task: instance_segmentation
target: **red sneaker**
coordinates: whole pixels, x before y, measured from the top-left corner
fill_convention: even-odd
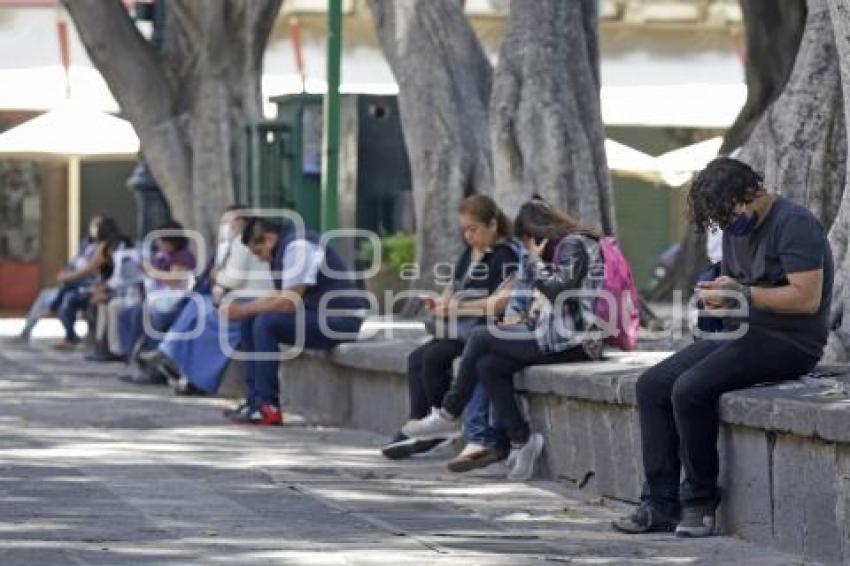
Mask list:
[[[262,426],[281,426],[283,423],[283,417],[282,413],[278,407],[270,403],[264,403],[255,409],[236,413],[229,417],[231,421],[240,424],[246,424]]]

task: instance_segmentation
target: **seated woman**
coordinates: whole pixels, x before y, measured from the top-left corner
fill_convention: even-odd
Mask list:
[[[518,243],[512,242],[510,221],[490,197],[479,195],[466,198],[458,209],[460,225],[466,246],[455,267],[453,284],[447,286],[440,300],[426,304],[436,318],[457,318],[458,328],[457,337],[435,337],[412,352],[408,359],[410,419],[423,419],[439,406],[453,379],[453,362],[463,351],[464,341],[473,327],[485,323],[488,314],[501,314],[508,302],[511,284],[509,280],[518,267]],[[489,426],[490,399],[480,390],[467,415],[467,432],[471,433],[467,447],[449,466],[454,471],[464,471],[487,465],[506,458],[508,446],[505,436]],[[458,436],[460,429],[454,429],[448,434],[418,441],[400,432],[382,449],[383,455],[394,460],[429,451],[449,438]]]
[[[189,301],[156,350],[141,355],[144,360],[171,379],[176,394],[212,394],[217,392],[230,359],[220,346],[220,332],[225,331],[231,349],[238,349],[240,336],[240,325],[234,322],[222,330],[216,306],[228,292],[241,291],[261,293],[272,292],[274,288],[269,265],[255,257],[241,241],[241,235],[245,225],[245,219],[240,213],[243,207],[231,207],[225,217],[221,227],[215,261],[210,277],[214,282],[210,292],[203,295],[203,304]],[[200,334],[190,339],[186,338],[195,328],[200,328]]]
[[[91,219],[89,226],[89,235],[82,240],[79,247],[79,252],[65,267],[57,276],[57,281],[60,282],[60,286],[42,289],[28,312],[25,324],[19,336],[20,342],[28,342],[35,327],[39,320],[49,312],[54,304],[57,308],[59,304],[57,300],[68,288],[84,286],[91,282],[91,278],[85,276],[78,279],[70,279],[68,275],[85,266],[91,259],[97,247],[97,238],[99,226],[103,215],[98,214]]]
[[[94,286],[110,277],[113,269],[111,258],[112,253],[122,240],[118,226],[114,219],[103,215],[98,222],[93,248],[85,261],[80,261],[74,269],[64,271],[57,276],[61,286],[58,293],[49,309],[56,313],[65,331],[65,339],[54,347],[59,350],[68,351],[75,349],[80,341],[74,328],[78,313],[88,307],[91,294]]]
[[[147,276],[145,301],[130,308],[125,327],[121,333],[125,351],[129,351],[131,364],[139,362],[136,354],[156,347],[160,338],[152,333],[164,334],[178,317],[185,303],[184,298],[191,288],[196,261],[195,256],[189,247],[189,238],[183,235],[183,225],[172,220],[159,227],[157,231],[162,231],[163,235],[155,240],[156,251],[150,263],[154,271]],[[121,377],[122,380],[141,385],[156,384],[163,384],[167,381],[154,372],[136,371]]]
[[[127,353],[121,349],[118,326],[118,322],[121,310],[141,302],[143,298],[144,276],[141,254],[139,250],[133,247],[129,241],[121,241],[111,255],[112,273],[109,279],[94,286],[91,296],[90,302],[96,311],[96,329],[93,349],[84,357],[88,361],[102,362],[115,361],[127,361]]]
[[[497,424],[507,432],[512,448],[509,458],[509,479],[526,480],[533,475],[535,464],[543,449],[543,435],[532,433],[516,401],[513,380],[514,373],[528,366],[598,359],[602,352],[602,334],[593,313],[595,292],[600,290],[604,274],[604,264],[599,244],[599,234],[565,214],[558,212],[539,198],[522,205],[515,222],[515,234],[523,243],[528,253],[522,267],[522,277],[534,291],[534,299],[521,316],[496,327],[488,326],[474,331],[463,352],[457,379],[442,400],[440,409],[419,420],[411,420],[401,430],[407,436],[423,440],[456,434],[461,426],[458,419],[472,396],[477,384],[481,383],[493,401]]]

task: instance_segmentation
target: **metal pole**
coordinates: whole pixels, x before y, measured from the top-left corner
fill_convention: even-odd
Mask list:
[[[69,158],[68,165],[68,255],[70,259],[76,256],[79,252],[79,248],[81,225],[80,221],[81,191],[81,169],[79,157],[74,156]]]
[[[342,0],[328,0],[327,73],[327,90],[323,102],[323,140],[321,228],[323,232],[338,227],[338,161],[340,106],[339,86],[340,80],[342,25]]]

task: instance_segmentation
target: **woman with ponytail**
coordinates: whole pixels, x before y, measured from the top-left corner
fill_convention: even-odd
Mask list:
[[[488,316],[500,315],[507,305],[510,294],[510,279],[518,267],[520,246],[511,236],[511,223],[492,198],[477,194],[463,200],[458,209],[459,226],[466,246],[455,266],[452,281],[438,300],[425,299],[423,303],[437,321],[436,328],[449,327],[448,333],[436,332],[433,338],[412,352],[408,359],[410,406],[410,420],[425,418],[439,406],[453,379],[453,361],[463,352],[465,337],[460,326],[485,324]],[[482,467],[507,457],[507,439],[490,425],[489,410],[490,402],[482,390],[473,391],[472,401],[465,415],[467,427],[467,448],[448,465],[450,470],[460,472]],[[460,434],[459,430],[447,435],[416,441],[399,432],[381,451],[389,458],[398,459],[429,451]],[[451,333],[452,323],[446,320],[457,321],[457,332]]]

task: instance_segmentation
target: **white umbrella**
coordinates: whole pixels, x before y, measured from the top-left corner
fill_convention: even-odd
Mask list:
[[[139,150],[139,139],[130,123],[105,112],[89,108],[65,105],[30,120],[0,134],[0,157],[39,158],[50,157],[65,158],[74,157],[88,159],[126,158],[137,154]]]
[[[68,219],[69,255],[73,257],[77,252],[80,223],[79,211],[80,193],[80,163],[82,159],[124,159],[135,156],[139,150],[139,140],[129,122],[95,109],[66,104],[0,134],[0,158],[37,159],[60,159],[68,161],[69,215]]]
[[[609,170],[624,175],[638,177],[652,182],[656,182],[660,179],[658,166],[654,157],[616,141],[609,139],[605,139],[605,145],[606,157]]]

